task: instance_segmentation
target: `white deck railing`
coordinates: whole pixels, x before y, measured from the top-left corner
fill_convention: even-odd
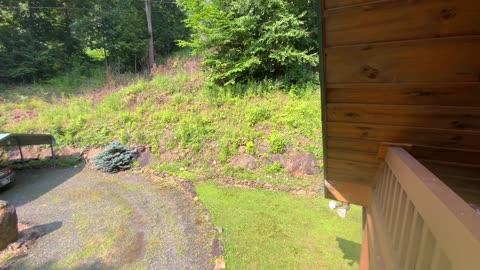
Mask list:
[[[403,148],[391,147],[385,158],[385,162],[379,174],[377,185],[373,192],[371,206],[367,210],[367,222],[364,240],[364,252],[368,252],[367,256],[362,256],[362,268],[378,269],[437,270],[459,269],[463,270],[474,269],[480,269],[480,216],[463,200],[439,179],[407,152]],[[365,263],[365,257],[370,261]]]

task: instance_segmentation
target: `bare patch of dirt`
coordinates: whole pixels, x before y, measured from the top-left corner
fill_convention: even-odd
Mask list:
[[[36,120],[38,117],[38,113],[34,111],[30,110],[20,109],[22,108],[18,108],[11,111],[10,111],[8,120],[6,126],[6,128],[14,126],[19,123],[29,120]]]
[[[173,76],[177,75],[179,70],[180,70],[188,75],[200,73],[202,60],[198,57],[193,58],[183,61],[180,58],[176,57],[174,58],[170,58],[165,65],[156,66],[151,69],[151,75],[168,75]]]
[[[112,93],[117,91],[119,88],[118,86],[110,85],[106,85],[99,89],[99,90],[91,92],[85,95],[86,98],[94,102],[95,103],[101,102],[106,96]]]

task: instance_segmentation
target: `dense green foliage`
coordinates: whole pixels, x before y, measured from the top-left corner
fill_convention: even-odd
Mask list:
[[[138,156],[137,151],[131,150],[126,146],[120,144],[120,142],[113,142],[108,145],[106,149],[95,156],[92,161],[96,168],[104,172],[113,173],[125,170],[130,169],[132,161]]]
[[[46,78],[53,77],[56,73],[66,71],[73,67],[85,70],[91,69],[91,63],[96,61],[105,62],[112,71],[121,72],[139,70],[146,65],[147,43],[148,36],[144,2],[140,0],[85,0],[81,1],[61,0],[0,0],[0,82],[30,82]],[[153,34],[156,53],[162,56],[170,53],[177,47],[176,40],[186,38],[188,32],[183,22],[184,16],[176,5],[169,3],[153,2],[152,6]]]
[[[187,24],[193,31],[191,39],[182,43],[205,57],[204,63],[210,80],[219,85],[230,85],[252,81],[273,80],[280,80],[288,85],[309,81],[318,62],[315,38],[313,12],[309,8],[310,2],[302,1],[268,0],[247,0],[235,1],[215,0],[211,1],[195,0],[178,0],[187,15]]]

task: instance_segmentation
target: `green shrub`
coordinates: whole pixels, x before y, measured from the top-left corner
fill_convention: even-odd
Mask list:
[[[282,136],[283,135],[277,132],[272,132],[269,138],[269,142],[270,152],[274,154],[281,154],[285,152],[287,143]]]
[[[176,127],[175,133],[175,137],[176,141],[180,143],[184,148],[189,148],[196,152],[200,151],[205,143],[212,138],[212,133],[213,135],[215,131],[211,124],[211,120],[207,119],[209,118],[194,115],[190,115],[189,117],[184,118],[180,121]]]
[[[258,123],[262,121],[268,120],[271,116],[271,112],[268,108],[260,107],[255,107],[257,108],[253,108],[246,111],[246,119],[249,126],[254,126]]]
[[[279,173],[281,172],[285,172],[285,170],[280,162],[277,161],[273,163],[273,164],[265,166],[264,169],[265,172],[271,174]]]
[[[254,155],[257,154],[257,150],[253,141],[248,141],[246,144],[246,153],[250,155]]]
[[[131,150],[126,146],[122,145],[118,142],[112,142],[106,149],[94,157],[92,160],[97,169],[106,172],[112,173],[116,173],[120,171],[130,169],[132,162],[138,155],[136,151]]]

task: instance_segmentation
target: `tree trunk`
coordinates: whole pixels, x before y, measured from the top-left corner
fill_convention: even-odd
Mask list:
[[[145,0],[145,9],[147,21],[149,37],[148,64],[149,64],[148,71],[150,73],[150,69],[154,66],[154,50],[153,31],[151,15],[152,14],[151,9],[151,1],[149,0]]]

